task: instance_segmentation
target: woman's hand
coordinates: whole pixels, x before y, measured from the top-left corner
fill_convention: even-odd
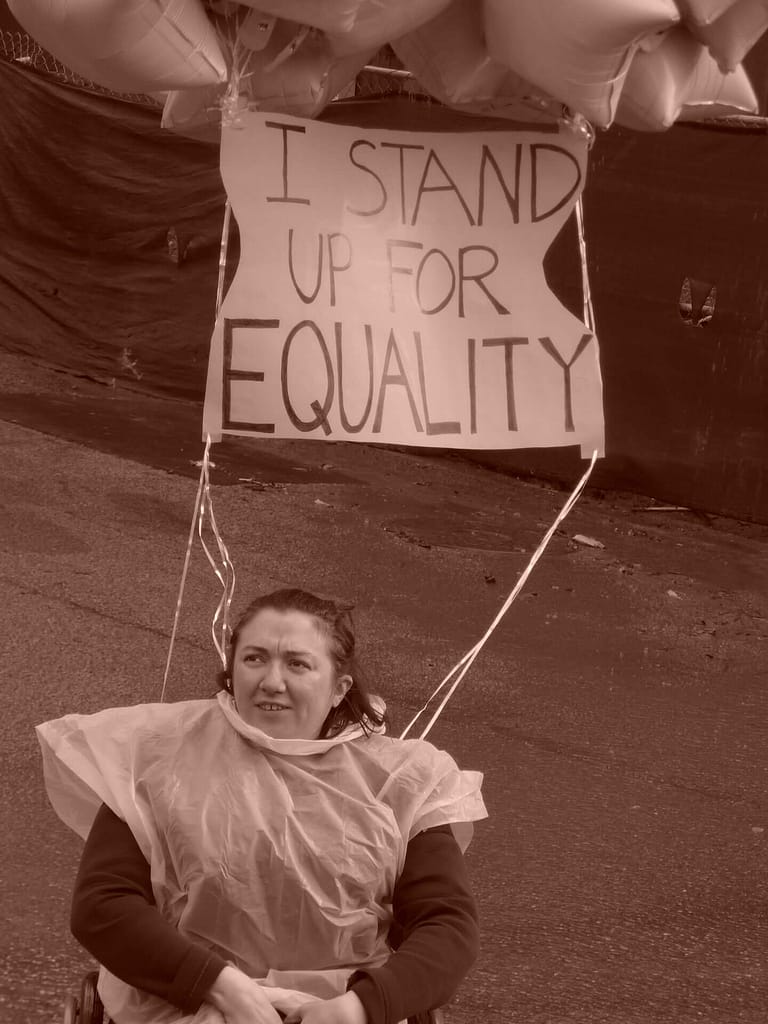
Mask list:
[[[281,1018],[270,1002],[262,987],[243,972],[232,966],[225,966],[207,993],[206,1000],[219,1010],[229,1024],[281,1024]]]
[[[350,991],[340,996],[327,1000],[309,1002],[304,1004],[286,1018],[286,1024],[344,1024],[368,1024],[368,1018],[362,1003],[354,992]]]

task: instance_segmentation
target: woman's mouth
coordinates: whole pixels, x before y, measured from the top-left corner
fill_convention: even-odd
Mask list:
[[[256,704],[256,706],[259,710],[273,712],[288,710],[288,706],[274,703],[264,702]]]

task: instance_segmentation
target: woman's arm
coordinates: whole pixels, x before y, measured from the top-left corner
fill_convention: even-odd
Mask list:
[[[157,911],[152,890],[150,868],[128,826],[102,804],[85,845],[73,895],[70,924],[74,937],[108,970],[129,984],[155,995],[191,1014],[198,1009],[226,964],[222,958],[183,936]]]
[[[447,1003],[477,958],[479,946],[478,915],[463,856],[449,826],[445,825],[424,831],[408,843],[404,867],[395,887],[393,902],[397,948],[385,966],[354,973],[348,986],[363,1003],[369,1024],[392,1024]]]
[[[73,897],[71,920],[72,934],[100,963],[127,983],[164,999],[190,1014],[206,1000],[219,1005],[219,989],[245,979],[227,978],[226,961],[182,935],[156,911],[149,866],[127,825],[104,805],[97,815],[82,856]],[[398,950],[383,967],[354,973],[349,986],[364,1006],[368,1024],[392,1024],[447,1001],[476,958],[478,942],[477,914],[463,858],[448,825],[422,832],[409,843],[404,868],[394,890],[395,925],[401,936]]]

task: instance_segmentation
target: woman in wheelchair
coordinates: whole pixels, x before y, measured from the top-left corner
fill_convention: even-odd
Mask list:
[[[367,693],[356,657],[354,632],[347,608],[300,590],[283,590],[259,598],[248,607],[233,632],[216,699],[110,709],[91,715],[70,715],[38,727],[49,796],[58,815],[86,840],[73,900],[71,924],[75,937],[100,962],[99,994],[114,1024],[265,1024],[394,1024],[421,1015],[449,1000],[478,955],[477,913],[462,855],[474,821],[485,816],[479,773],[459,770],[452,758],[426,741],[388,738],[383,702]]]

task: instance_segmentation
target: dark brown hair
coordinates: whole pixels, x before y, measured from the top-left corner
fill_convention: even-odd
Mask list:
[[[360,724],[366,734],[387,723],[386,712],[379,710],[373,705],[366,681],[356,654],[356,643],[351,611],[352,607],[328,598],[322,598],[301,589],[282,589],[257,597],[243,612],[232,632],[228,647],[226,668],[220,671],[217,679],[220,688],[232,693],[232,677],[233,663],[242,629],[261,611],[267,609],[283,612],[295,611],[304,613],[315,619],[328,640],[329,652],[337,676],[351,675],[352,683],[344,698],[337,707],[332,707],[323,724],[318,738],[329,738],[337,735],[350,724]]]

